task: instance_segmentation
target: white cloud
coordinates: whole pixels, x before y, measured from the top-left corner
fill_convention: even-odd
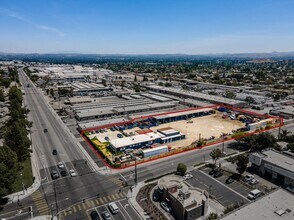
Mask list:
[[[16,19],[23,22],[31,25],[39,29],[55,33],[62,37],[65,36],[65,33],[61,31],[56,28],[48,26],[43,24],[39,24],[32,21],[18,14],[17,13],[6,9],[0,8],[0,13],[4,14],[5,15]]]

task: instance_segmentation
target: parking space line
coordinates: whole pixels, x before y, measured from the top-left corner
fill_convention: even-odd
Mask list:
[[[204,174],[211,179],[215,180],[217,182],[228,189],[237,194],[248,201],[251,201],[249,200],[244,196],[232,189],[216,179],[208,175],[204,172],[200,170],[198,171],[201,172],[203,174]]]

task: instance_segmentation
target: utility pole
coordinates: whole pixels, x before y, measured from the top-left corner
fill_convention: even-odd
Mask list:
[[[137,159],[135,156],[135,185],[137,185],[137,180],[138,182],[137,177]]]
[[[222,133],[223,138],[222,136],[223,139],[222,146],[222,155],[224,155],[224,139],[225,141],[224,133]]]

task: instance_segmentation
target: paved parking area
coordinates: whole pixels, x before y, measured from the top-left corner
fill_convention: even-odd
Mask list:
[[[95,209],[98,213],[100,215],[101,219],[103,219],[102,214],[103,211],[106,211],[111,215],[112,219],[117,220],[121,220],[138,219],[142,219],[130,205],[128,201],[125,199],[117,201],[115,201],[115,202],[119,209],[119,212],[115,214],[112,214],[108,208],[108,204],[106,204],[99,206],[92,209],[88,210],[89,216],[92,210],[93,211]]]
[[[213,177],[210,176],[204,172],[199,170],[194,170],[190,172],[193,176],[194,177],[186,181],[193,186],[198,188],[207,190],[219,203],[225,207],[230,206],[236,204],[244,204],[249,202],[249,201],[246,197],[222,183]]]
[[[243,184],[237,181],[232,182],[234,183],[227,184],[225,182],[228,177],[229,176],[224,175],[222,176],[217,178],[217,180],[224,184],[228,187],[235,191],[243,196],[247,197],[247,196],[250,192],[252,190],[254,189],[251,189]],[[202,170],[204,172],[209,175],[210,174],[208,174],[211,169],[210,168],[206,168]]]

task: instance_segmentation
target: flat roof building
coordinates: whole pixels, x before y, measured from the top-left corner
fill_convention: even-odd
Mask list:
[[[261,175],[271,177],[271,178],[280,182],[286,186],[294,187],[294,158],[290,156],[284,154],[273,150],[267,150],[260,153],[254,153],[250,154],[249,159],[249,160],[252,164],[252,167],[256,169]]]
[[[225,220],[249,220],[247,219],[256,220],[291,220],[294,218],[293,214],[294,210],[294,195],[282,189],[279,189],[275,191],[242,207],[241,208],[226,215],[220,219]]]
[[[226,98],[220,96],[204,94],[199,92],[195,92],[181,89],[175,88],[166,87],[154,85],[147,85],[146,88],[152,91],[174,95],[184,98],[188,98],[197,100],[202,101],[207,101],[214,104],[219,104],[231,107],[244,107],[248,105],[247,102]]]
[[[208,208],[208,193],[204,190],[192,187],[191,187],[184,182],[182,177],[172,175],[170,176],[165,176],[158,180],[158,189],[162,195],[162,199],[168,202],[168,204],[172,209],[178,219],[185,220],[194,220],[199,218],[207,214]]]

